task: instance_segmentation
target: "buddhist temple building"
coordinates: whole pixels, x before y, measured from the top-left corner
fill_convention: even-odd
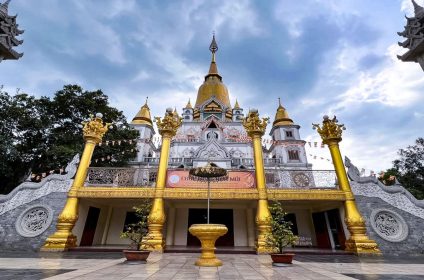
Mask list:
[[[338,144],[342,139],[342,132],[345,128],[337,119],[324,116],[322,123],[313,125],[330,151],[335,170],[315,170],[308,161],[299,125],[282,99],[275,100],[275,117],[264,119],[256,109],[246,110],[225,84],[225,80],[219,71],[218,45],[214,35],[210,46],[211,58],[202,85],[178,108],[163,108],[165,116],[153,117],[147,99],[132,119],[131,126],[140,132],[137,141],[137,156],[124,167],[90,167],[91,154],[109,128],[99,115],[84,123],[83,132],[85,147],[82,156],[76,155],[68,166],[64,175],[51,174],[38,183],[25,182],[6,196],[0,196],[0,219],[10,222],[0,228],[0,248],[16,248],[51,251],[109,248],[125,248],[131,241],[120,238],[121,232],[136,219],[133,207],[146,198],[153,201],[149,217],[149,242],[153,250],[165,253],[199,248],[199,241],[187,231],[192,224],[206,223],[208,190],[208,182],[195,180],[188,171],[212,163],[226,170],[228,175],[224,180],[210,182],[210,223],[225,224],[229,231],[217,240],[216,246],[245,252],[264,253],[271,251],[264,240],[270,229],[268,202],[281,201],[287,214],[286,219],[292,222],[292,231],[299,236],[296,247],[311,249],[343,250],[354,254],[419,254],[424,222],[424,205],[398,184],[388,187],[372,176],[363,177],[347,157],[343,163]],[[267,130],[271,138],[265,146],[262,137]]]
[[[232,105],[230,101],[230,93],[218,69],[218,46],[214,37],[210,46],[212,56],[208,71],[194,98],[194,106],[189,99],[177,114],[182,117],[182,123],[171,140],[164,198],[166,220],[163,230],[166,248],[193,246],[199,246],[199,241],[188,233],[188,229],[191,224],[205,222],[206,208],[206,183],[189,180],[188,172],[190,168],[203,166],[210,162],[228,170],[229,174],[228,181],[212,183],[211,222],[225,224],[229,229],[228,233],[217,241],[217,246],[255,248],[255,243],[257,238],[255,220],[257,201],[254,154],[252,143],[243,126],[243,120],[247,110],[237,101]],[[344,249],[345,235],[346,230],[343,223],[343,205],[334,171],[312,171],[312,166],[307,160],[305,149],[305,141],[301,138],[300,127],[289,115],[288,110],[280,101],[275,101],[275,116],[271,123],[270,135],[273,141],[268,149],[263,147],[264,166],[267,186],[273,198],[286,200],[288,216],[292,222],[295,233],[301,236],[300,245]],[[131,164],[131,168],[116,170],[105,168],[89,168],[88,185],[99,187],[91,189],[99,196],[87,193],[87,198],[81,200],[80,216],[73,230],[80,246],[128,244],[128,241],[118,238],[125,224],[133,219],[131,206],[137,203],[137,196],[152,197],[160,159],[161,147],[153,143],[155,130],[147,100],[130,124],[140,132],[137,157]],[[88,227],[94,220],[98,220],[95,230]]]

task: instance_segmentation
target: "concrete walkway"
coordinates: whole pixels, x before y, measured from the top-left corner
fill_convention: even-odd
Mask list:
[[[57,280],[74,279],[179,279],[283,279],[294,279],[298,280],[315,279],[374,279],[424,279],[424,271],[423,258],[407,260],[403,257],[398,263],[396,259],[387,260],[383,259],[360,259],[354,256],[299,256],[292,265],[284,267],[273,267],[269,255],[247,255],[239,254],[218,256],[224,263],[223,267],[216,268],[200,268],[193,265],[198,255],[193,253],[176,253],[162,254],[152,253],[146,264],[134,264],[128,263],[116,253],[115,258],[98,254],[99,258],[94,258],[90,254],[88,259],[81,255],[75,255],[75,259],[69,254],[65,258],[54,256],[45,255],[37,257],[8,257],[3,254],[0,258],[0,279],[53,279]]]

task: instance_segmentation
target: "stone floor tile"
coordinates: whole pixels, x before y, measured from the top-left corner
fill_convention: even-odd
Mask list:
[[[294,279],[298,280],[351,279],[367,280],[394,279],[411,280],[424,279],[424,260],[412,260],[408,262],[402,259],[397,264],[394,259],[387,260],[383,259],[367,259],[363,260],[353,256],[331,256],[335,259],[323,256],[301,256],[295,260],[293,265],[284,267],[273,267],[268,255],[219,255],[220,259],[224,262],[222,267],[196,267],[194,263],[199,254],[164,254],[152,253],[149,257],[148,262],[144,264],[126,263],[120,255],[116,255],[115,259],[109,258],[85,258],[79,253],[74,259],[69,254],[62,258],[55,256],[51,258],[13,257],[0,257],[0,279],[42,279],[38,271],[52,269],[64,270],[66,272],[55,275],[48,275],[50,280],[87,279],[125,279],[129,280],[134,279],[149,280],[156,279],[160,280],[169,279],[181,280],[204,279],[259,279],[280,280]],[[21,277],[17,278],[6,271],[16,269],[22,272]]]

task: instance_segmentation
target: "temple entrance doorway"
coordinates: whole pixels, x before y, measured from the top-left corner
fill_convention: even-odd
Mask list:
[[[233,209],[210,209],[210,223],[219,224],[224,224],[228,228],[228,232],[217,240],[216,246],[234,246],[234,236]],[[188,216],[188,228],[193,224],[207,224],[207,209],[194,209],[190,208]],[[189,233],[187,235],[187,246],[200,246],[200,241]]]
[[[89,208],[87,217],[83,231],[82,237],[81,239],[80,246],[92,246],[97,224],[99,218],[100,210],[99,208],[93,207],[90,206]]]
[[[326,211],[314,213],[312,214],[316,237],[317,243],[317,248],[334,249],[345,249],[345,242],[346,240],[345,235],[340,217],[340,213],[338,209],[334,209]]]

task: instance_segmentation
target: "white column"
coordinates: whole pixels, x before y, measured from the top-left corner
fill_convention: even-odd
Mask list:
[[[110,226],[110,223],[113,211],[113,207],[111,206],[109,206],[105,225],[104,230],[102,235],[101,244],[101,245],[105,245],[107,240],[109,230]]]
[[[175,218],[176,214],[175,212],[175,208],[171,207],[170,207],[168,211],[167,224],[166,239],[166,243],[167,247],[169,244],[170,246],[174,245],[174,240],[175,222]]]
[[[246,226],[247,234],[248,246],[254,247],[255,245],[255,235],[254,224],[253,209],[251,208],[247,208],[246,211]]]

